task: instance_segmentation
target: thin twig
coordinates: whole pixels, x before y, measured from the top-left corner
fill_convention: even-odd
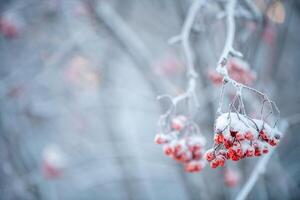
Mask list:
[[[225,45],[221,54],[220,58],[218,62],[217,69],[218,72],[225,77],[229,76],[228,75],[228,72],[226,67],[229,55],[235,52],[237,52],[233,49],[233,45],[235,34],[235,23],[234,18],[235,12],[236,0],[229,0],[226,6],[226,26],[227,24],[226,33],[226,40]]]
[[[192,52],[189,39],[193,25],[199,9],[203,6],[206,1],[207,0],[196,0],[191,6],[188,11],[188,14],[184,22],[180,35],[173,37],[169,40],[169,43],[180,42],[181,42],[185,56],[187,65],[187,69],[188,85],[186,91],[179,95],[173,98],[171,98],[172,104],[170,109],[163,115],[161,116],[165,119],[171,112],[171,110],[174,110],[179,102],[190,98],[193,99],[194,103],[195,103],[196,107],[199,107],[199,103],[195,92],[197,83],[196,80],[198,76],[196,71],[195,70]]]
[[[243,55],[242,54],[234,49],[233,46],[235,34],[235,18],[234,20],[235,14],[235,9],[237,1],[235,0],[229,0],[226,6],[226,42],[218,62],[217,68],[217,72],[223,76],[225,82],[227,82],[231,84],[240,91],[243,88],[255,93],[262,97],[262,98],[268,102],[272,111],[273,111],[273,107],[275,108],[277,113],[278,113],[278,120],[280,116],[280,112],[276,104],[268,98],[268,96],[261,92],[257,90],[234,80],[229,76],[227,68],[228,59],[230,55],[239,57]],[[222,106],[222,102],[218,104]],[[219,107],[218,110],[220,109]]]

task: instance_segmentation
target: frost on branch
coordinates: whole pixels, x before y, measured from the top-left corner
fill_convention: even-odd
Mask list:
[[[275,103],[269,99],[267,95],[255,89],[248,86],[255,78],[254,74],[250,71],[248,66],[243,61],[231,57],[241,56],[236,54],[237,51],[233,48],[235,33],[235,17],[236,5],[238,1],[234,0],[229,0],[226,5],[226,39],[225,44],[217,65],[216,70],[219,74],[220,78],[215,76],[213,77],[215,82],[221,80],[222,86],[219,103],[217,111],[218,117],[215,121],[214,140],[214,144],[213,148],[207,151],[205,156],[211,167],[215,168],[219,166],[224,166],[227,159],[237,161],[247,157],[260,156],[269,152],[270,146],[276,146],[278,143],[280,138],[280,134],[276,127],[280,113]],[[246,90],[250,92],[253,99],[259,96],[262,100],[261,114],[260,119],[253,119],[246,114],[246,110],[244,102],[243,90]],[[235,94],[229,105],[229,111],[222,113],[222,107],[224,99],[224,88],[228,85],[234,86]],[[275,114],[275,110],[277,114],[276,118],[272,118],[275,122],[273,128],[267,123],[267,119]],[[264,113],[265,104],[266,102],[270,110],[265,116]]]
[[[278,144],[280,137],[281,133],[277,129],[272,127],[264,121],[259,119],[252,119],[248,116],[236,113],[224,113],[217,118],[215,123],[214,144],[213,148],[207,151],[205,156],[211,167],[215,168],[219,166],[224,166],[226,160],[230,160],[237,161],[247,157],[251,157],[260,156],[269,152],[269,148]]]
[[[236,81],[246,85],[252,85],[253,83],[256,79],[256,73],[252,70],[250,68],[247,62],[239,58],[230,58],[227,65],[228,73],[229,77]],[[210,69],[208,72],[208,77],[212,82],[213,84],[217,85],[221,85],[223,81],[223,76],[218,73],[217,71],[213,70]]]

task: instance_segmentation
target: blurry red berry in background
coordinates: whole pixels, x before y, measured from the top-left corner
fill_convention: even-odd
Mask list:
[[[24,26],[24,24],[23,20],[20,16],[13,12],[5,12],[0,18],[0,31],[3,35],[5,37],[10,39],[19,36]]]
[[[62,176],[62,170],[61,170],[51,163],[50,163],[46,161],[44,161],[42,165],[42,169],[45,177],[48,178],[58,178]]]
[[[63,175],[63,169],[65,168],[66,164],[66,159],[64,154],[58,146],[54,144],[49,144],[51,145],[46,146],[43,151],[42,154],[42,171],[45,177],[48,178],[52,178],[52,179],[60,177]]]
[[[274,45],[274,42],[276,38],[276,32],[274,28],[269,25],[265,27],[263,31],[263,35],[262,38],[265,43],[270,45],[270,46]]]
[[[224,173],[224,180],[225,184],[229,187],[234,187],[239,183],[240,179],[240,173],[238,171],[231,169],[226,169]]]
[[[230,58],[228,62],[227,67],[229,75],[231,78],[241,83],[246,85],[250,85],[254,82],[256,78],[256,74],[252,71],[247,63],[241,59],[237,58]],[[222,83],[223,79],[223,77],[215,70],[209,69],[207,75],[210,80],[216,85],[220,85]]]
[[[177,131],[181,131],[185,126],[187,119],[185,116],[181,115],[179,115],[172,119],[171,125],[172,129],[176,130]]]

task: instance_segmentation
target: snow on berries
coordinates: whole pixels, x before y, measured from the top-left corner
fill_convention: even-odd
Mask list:
[[[224,166],[226,160],[230,160],[237,161],[242,159],[246,157],[251,157],[260,156],[269,152],[269,148],[278,144],[281,135],[279,131],[275,128],[273,128],[264,121],[256,119],[252,119],[247,116],[241,114],[235,113],[224,113],[217,118],[215,124],[214,144],[213,148],[208,150],[205,154],[205,159],[209,162],[211,167],[214,168],[221,166]]]
[[[196,131],[199,130],[195,128],[196,125],[188,120],[184,115],[178,115],[173,117],[168,125],[168,129],[163,132],[159,133],[155,136],[154,141],[157,144],[163,145],[163,151],[165,155],[170,157],[176,161],[184,165],[185,171],[190,172],[199,172],[204,168],[205,164],[203,157],[204,153],[205,138]]]

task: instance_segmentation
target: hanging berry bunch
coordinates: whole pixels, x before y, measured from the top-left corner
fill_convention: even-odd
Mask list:
[[[194,116],[196,116],[199,106],[199,102],[196,93],[197,81],[198,75],[195,69],[192,51],[189,40],[192,28],[198,11],[205,3],[205,1],[195,1],[195,3],[191,6],[189,10],[181,31],[180,34],[170,39],[169,42],[172,43],[180,42],[181,43],[186,63],[186,70],[188,82],[187,87],[184,92],[174,97],[167,95],[160,96],[159,99],[166,98],[171,102],[171,107],[165,114],[161,115],[159,122],[159,127],[160,133],[155,138],[155,142],[163,145],[163,149],[166,155],[167,155],[184,165],[187,172],[198,172],[202,170],[204,166],[204,159],[203,155],[204,151],[205,139],[200,132],[198,125],[193,120]],[[178,103],[184,103],[184,107],[183,112],[178,112]],[[189,113],[186,115],[178,115],[178,113]]]
[[[220,166],[224,166],[226,159],[237,161],[242,159],[248,157],[260,156],[269,152],[269,148],[278,144],[280,137],[280,132],[275,128],[270,127],[265,121],[251,118],[242,114],[234,113],[224,113],[217,118],[215,124],[214,144],[213,148],[207,151],[205,155],[206,160],[210,162],[210,166],[213,168]]]
[[[225,161],[229,159],[235,161],[248,157],[259,156],[268,153],[270,146],[274,146],[277,145],[280,138],[280,134],[276,127],[276,124],[279,118],[280,113],[275,103],[268,98],[265,94],[244,84],[249,84],[254,80],[255,76],[251,72],[249,67],[245,67],[245,62],[240,59],[244,56],[233,47],[236,27],[235,24],[235,8],[238,1],[234,0],[231,0],[227,2],[225,10],[226,12],[226,39],[224,47],[218,62],[216,70],[221,77],[222,83],[222,87],[217,112],[218,117],[215,121],[214,134],[214,143],[213,148],[207,151],[205,156],[211,167],[214,168],[225,165]],[[255,100],[258,95],[262,100],[262,106],[260,119],[253,119],[246,114],[246,111],[242,91],[246,90],[250,92]],[[224,90],[227,85],[232,85],[235,95],[229,106],[229,112],[222,113],[222,106],[224,99]],[[266,102],[270,111],[265,117],[263,111]],[[270,116],[272,114],[272,119],[268,121],[275,121],[273,128],[267,122],[267,120]],[[277,114],[276,121],[273,117],[275,109]]]
[[[198,172],[202,170],[204,166],[204,161],[203,157],[204,153],[203,149],[205,144],[205,139],[200,135],[199,130],[196,124],[188,119],[186,116],[180,115],[175,115],[170,121],[170,123],[165,125],[162,131],[155,136],[155,143],[163,145],[163,150],[165,154],[178,162],[183,164],[187,172]]]
[[[217,110],[217,119],[215,120],[213,148],[209,149],[204,156],[212,168],[214,168],[225,165],[226,160],[230,160],[237,161],[247,157],[259,156],[268,153],[270,147],[277,145],[281,135],[277,129],[276,124],[279,118],[279,111],[275,103],[268,98],[265,94],[247,85],[252,85],[256,77],[255,73],[251,70],[247,63],[243,60],[243,54],[234,48],[235,31],[236,29],[235,18],[239,16],[235,11],[239,1],[235,0],[227,0],[225,5],[224,16],[226,19],[226,37],[225,44],[216,67],[216,72],[209,74],[209,78],[218,85],[222,85],[220,97]],[[195,19],[200,8],[205,7],[206,0],[201,1],[195,1],[189,10],[181,31],[179,35],[175,36],[168,41],[171,43],[181,43],[186,63],[186,71],[188,83],[185,91],[181,94],[175,97],[164,95],[171,101],[172,105],[170,109],[164,114],[161,117],[159,125],[161,131],[155,138],[156,143],[163,145],[163,149],[165,154],[184,164],[187,171],[191,172],[200,171],[204,164],[202,160],[202,151],[204,143],[204,139],[200,133],[198,126],[192,119],[196,114],[200,106],[196,92],[197,81],[198,75],[194,65],[194,55],[189,41]],[[249,117],[246,112],[242,91],[246,90],[252,94],[250,96],[251,106],[256,107],[251,100],[262,102],[261,115],[259,119]],[[231,102],[226,112],[222,112],[222,105],[224,101],[224,90],[227,85],[231,85],[231,89],[229,93],[225,98]],[[177,114],[177,106],[179,102],[185,102],[188,107],[183,111],[187,111],[185,116]],[[263,109],[266,102],[270,111],[267,115],[264,115]],[[275,121],[273,126],[269,125],[271,121]],[[274,116],[275,110],[277,115],[275,120]],[[194,102],[194,107],[190,106]]]

